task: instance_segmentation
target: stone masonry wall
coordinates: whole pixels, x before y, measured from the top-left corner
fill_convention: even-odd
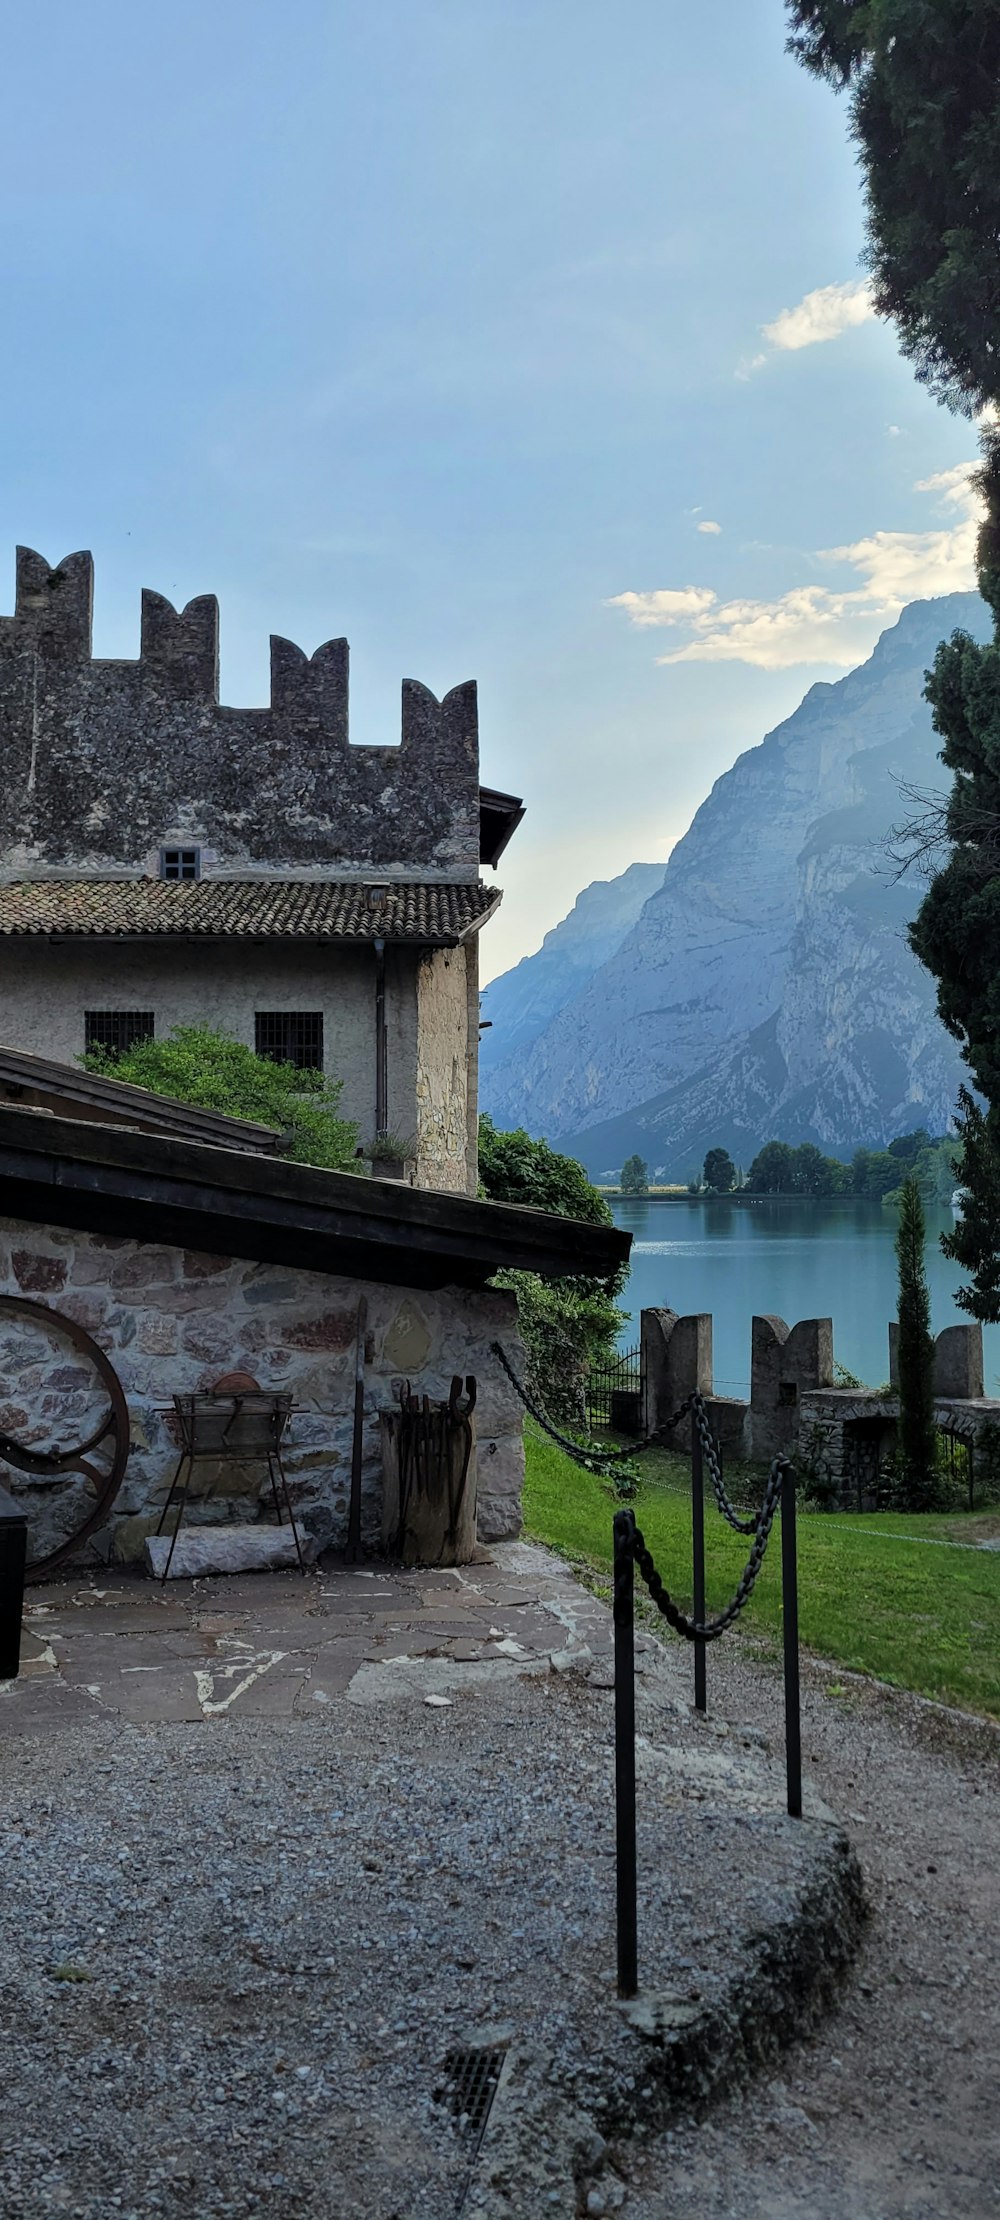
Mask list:
[[[474,1374],[478,1383],[479,1533],[487,1541],[519,1532],[523,1458],[520,1405],[488,1350],[491,1338],[502,1338],[519,1370],[522,1361],[513,1296],[493,1290],[414,1291],[287,1268],[0,1219],[0,1293],[23,1296],[77,1320],[111,1358],[129,1402],[133,1442],[126,1478],[99,1546],[119,1563],[140,1559],[146,1534],[154,1528],[177,1455],[169,1417],[172,1394],[208,1388],[223,1372],[245,1368],[266,1388],[291,1391],[296,1403],[285,1461],[295,1513],[320,1546],[342,1544],[346,1537],[352,1432],[357,1298],[368,1300],[362,1524],[367,1545],[377,1546],[382,1482],[378,1411],[394,1402],[401,1379],[434,1398],[447,1395],[453,1374]],[[66,1446],[83,1438],[104,1400],[82,1360],[56,1336],[37,1333],[0,1309],[0,1427],[23,1441]],[[70,1509],[64,1491],[23,1486],[24,1477],[0,1465],[0,1476],[30,1511],[32,1556],[61,1539],[59,1503]],[[234,1466],[218,1468],[227,1492],[207,1507],[210,1519],[254,1517],[261,1476]]]
[[[143,593],[139,660],[92,659],[93,563],[89,553],[72,554],[55,567],[23,547],[17,551],[16,614],[0,619],[0,731],[4,735],[0,797],[0,877],[37,878],[50,873],[154,871],[161,842],[203,844],[206,866],[234,872],[304,869],[335,878],[349,870],[469,881],[479,875],[479,782],[477,696],[474,681],[457,686],[440,702],[420,683],[403,682],[401,746],[348,744],[348,644],[343,638],[325,642],[311,657],[288,640],[272,637],[270,706],[242,709],[219,706],[217,602],[201,596],[179,611],[159,594]]]
[[[423,954],[418,966],[416,1069],[417,1153],[417,1180],[422,1187],[454,1192],[475,1191],[474,1179],[470,1184],[469,1077],[469,1001],[466,951],[461,946],[453,950],[437,950]]]

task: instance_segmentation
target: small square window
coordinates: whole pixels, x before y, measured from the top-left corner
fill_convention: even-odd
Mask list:
[[[255,1016],[255,1052],[276,1062],[288,1063],[299,1069],[323,1070],[323,1014],[314,1012],[258,1012]]]
[[[108,1010],[86,1010],[85,1015],[85,1051],[98,1049],[117,1057],[136,1044],[154,1038],[155,1028],[154,1013],[150,1011]]]
[[[200,879],[201,851],[199,847],[164,846],[160,852],[160,874],[162,879],[170,881],[190,881]]]

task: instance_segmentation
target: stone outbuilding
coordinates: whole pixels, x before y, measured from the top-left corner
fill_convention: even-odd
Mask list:
[[[82,1441],[95,1421],[95,1379],[25,1312],[4,1307],[4,1296],[37,1303],[84,1328],[111,1360],[128,1400],[132,1444],[125,1479],[107,1524],[86,1544],[110,1562],[138,1560],[159,1513],[177,1454],[171,1399],[209,1387],[235,1369],[295,1399],[287,1467],[295,1514],[315,1548],[346,1540],[359,1301],[365,1297],[362,1522],[365,1542],[378,1547],[382,1479],[380,1419],[407,1380],[422,1397],[446,1398],[454,1375],[477,1379],[479,1530],[485,1540],[519,1532],[523,1459],[521,1406],[490,1348],[498,1337],[521,1367],[514,1296],[489,1284],[504,1267],[551,1275],[614,1272],[628,1254],[629,1235],[520,1208],[290,1163],[254,1144],[263,1131],[217,1119],[211,1141],[198,1126],[208,1114],[165,1103],[160,1127],[112,1124],[115,1084],[66,1071],[60,1116],[45,1107],[0,1106],[0,1432],[36,1448]],[[33,1556],[55,1545],[72,1510],[67,1491],[2,1472],[30,1512]],[[256,1518],[257,1499],[243,1490],[227,1506],[233,1518]],[[65,1115],[78,1079],[86,1106],[77,1118]]]

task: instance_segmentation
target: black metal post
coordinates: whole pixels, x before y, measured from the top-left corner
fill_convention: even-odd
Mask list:
[[[705,1566],[703,1452],[696,1412],[692,1416],[692,1539],[693,1561],[693,1617],[696,1624],[703,1624],[705,1620]],[[704,1639],[696,1637],[693,1643],[694,1654],[695,1708],[703,1714],[707,1709],[706,1645]]]
[[[802,1816],[802,1791],[796,1524],[796,1476],[794,1467],[787,1463],[783,1467],[781,1489],[781,1540],[787,1809],[790,1816]]]
[[[0,1679],[12,1679],[18,1676],[23,1607],[26,1554],[27,1520],[25,1511],[6,1490],[0,1488]]]
[[[615,1729],[617,1940],[618,1995],[624,1999],[636,1996],[638,1988],[637,1953],[637,1893],[633,1560],[634,1513],[622,1509],[614,1517],[614,1579]]]

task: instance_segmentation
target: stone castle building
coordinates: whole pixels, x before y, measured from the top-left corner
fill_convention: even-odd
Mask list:
[[[479,879],[480,864],[494,866],[523,813],[519,799],[480,787],[476,685],[469,681],[438,701],[422,684],[404,681],[400,746],[351,745],[348,733],[348,642],[328,641],[310,657],[287,640],[272,637],[270,705],[243,710],[219,704],[217,601],[201,596],[179,612],[157,593],[143,592],[139,660],[92,658],[93,559],[79,552],[53,568],[31,550],[18,549],[15,615],[0,619],[0,1044],[71,1063],[93,1044],[116,1048],[184,1022],[221,1027],[256,1049],[343,1080],[342,1110],[376,1151],[380,1135],[409,1143],[418,1186],[475,1194],[478,1037],[478,935],[502,897]]]

